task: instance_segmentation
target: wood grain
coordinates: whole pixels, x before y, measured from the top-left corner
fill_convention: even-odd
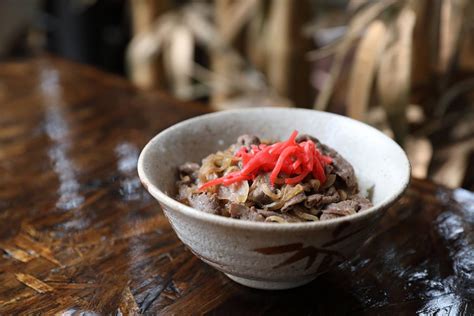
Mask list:
[[[5,63],[0,66],[0,221],[0,315],[74,313],[86,312],[107,315],[159,314],[164,315],[208,314],[213,315],[340,314],[432,314],[469,315],[474,313],[473,296],[473,193],[461,190],[449,190],[426,181],[413,180],[409,191],[387,214],[373,237],[359,252],[356,258],[299,289],[273,292],[252,290],[236,284],[195,257],[177,238],[156,203],[140,185],[135,168],[139,151],[150,138],[159,131],[183,119],[205,112],[199,105],[181,103],[159,93],[143,94],[121,79],[90,68],[61,60],[47,57],[25,61]]]

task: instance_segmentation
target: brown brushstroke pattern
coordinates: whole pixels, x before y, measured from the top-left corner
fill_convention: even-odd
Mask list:
[[[286,266],[304,259],[307,258],[307,262],[305,268],[305,270],[309,269],[314,263],[317,257],[321,254],[328,256],[335,256],[344,259],[345,257],[339,252],[330,249],[314,247],[315,246],[308,246],[304,247],[302,243],[295,243],[291,244],[271,247],[266,247],[254,249],[254,251],[262,254],[269,255],[273,255],[287,253],[294,253],[294,254],[282,262],[274,266],[273,269],[275,269]]]
[[[16,247],[6,246],[1,246],[0,244],[0,249],[3,249],[4,252],[9,255],[13,258],[24,263],[26,263],[32,260],[37,257],[36,253],[32,254],[21,249]]]
[[[364,226],[343,236],[330,240],[323,244],[322,248],[311,246],[303,247],[303,243],[296,243],[270,247],[265,247],[254,249],[254,251],[262,254],[269,255],[288,253],[296,253],[287,259],[273,267],[275,269],[280,268],[304,259],[307,258],[307,263],[305,267],[305,270],[309,269],[314,263],[319,254],[326,254],[326,257],[332,256],[339,257],[339,262],[345,258],[342,253],[324,247],[333,246],[351,237],[353,237],[365,229]],[[342,227],[338,231],[338,233],[332,235],[338,236],[348,225],[343,223],[338,227]]]
[[[159,131],[183,119],[204,113],[203,106],[179,102],[161,93],[142,93],[121,78],[56,58],[45,57],[31,60],[2,63],[0,69],[0,315],[48,315],[83,312],[110,315],[131,313],[173,315],[208,314],[212,315],[331,314],[337,315],[380,314],[390,315],[444,312],[449,305],[451,314],[472,315],[473,307],[461,269],[467,261],[472,233],[465,227],[463,234],[451,239],[440,233],[450,229],[449,222],[455,222],[461,229],[466,222],[468,202],[454,200],[453,192],[428,181],[413,180],[409,191],[388,213],[374,231],[374,238],[358,251],[359,256],[354,263],[333,269],[303,288],[280,292],[255,291],[236,284],[194,256],[179,241],[154,200],[142,189],[134,168],[123,172],[117,148],[123,144],[134,160],[133,150],[139,151],[149,139]],[[84,200],[79,205],[66,209],[57,206],[61,193],[67,194],[72,187]],[[17,275],[28,275],[54,289],[41,293],[17,279]],[[325,254],[317,273],[328,268],[337,257]],[[358,228],[350,226],[337,234],[336,239]],[[288,258],[306,247],[291,245],[296,252],[288,252]]]
[[[127,286],[122,293],[122,298],[119,305],[119,309],[121,314],[124,315],[139,315],[140,310],[129,287]]]
[[[49,285],[43,282],[31,275],[22,273],[16,273],[15,276],[17,280],[36,291],[36,292],[41,293],[52,292],[54,289]]]
[[[333,237],[337,237],[345,230],[350,226],[351,226],[351,222],[349,221],[345,221],[341,223],[334,229],[333,233]]]

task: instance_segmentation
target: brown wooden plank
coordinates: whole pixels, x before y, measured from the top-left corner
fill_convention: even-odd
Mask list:
[[[427,181],[413,180],[409,191],[387,214],[369,242],[355,259],[324,275],[308,285],[294,290],[272,292],[252,290],[236,284],[195,257],[177,238],[156,203],[140,185],[134,167],[124,167],[124,161],[133,165],[141,148],[157,132],[183,119],[204,113],[204,108],[198,105],[181,103],[163,94],[139,92],[123,79],[87,67],[51,57],[0,64],[0,86],[5,87],[0,98],[0,280],[0,315],[69,313],[85,311],[103,314],[169,314],[184,315],[205,313],[214,315],[291,314],[430,314],[473,315],[472,292],[473,237],[472,226],[472,193],[460,190],[449,190]]]

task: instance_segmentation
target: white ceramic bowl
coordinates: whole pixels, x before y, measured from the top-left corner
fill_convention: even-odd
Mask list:
[[[295,287],[309,282],[338,263],[351,258],[374,231],[374,227],[389,206],[397,200],[407,187],[410,177],[410,165],[404,152],[396,143],[379,131],[363,123],[338,115],[310,110],[296,109],[256,108],[219,112],[201,116],[179,123],[161,132],[146,145],[138,160],[138,172],[142,183],[158,201],[180,240],[192,250],[194,254],[238,283],[261,289],[283,289]],[[202,158],[235,142],[240,134],[253,134],[264,138],[284,140],[296,129],[301,133],[313,135],[342,154],[354,166],[361,192],[374,185],[373,198],[374,207],[353,215],[325,221],[287,224],[255,222],[228,218],[199,211],[174,200],[176,193],[177,167],[187,161],[200,162]]]

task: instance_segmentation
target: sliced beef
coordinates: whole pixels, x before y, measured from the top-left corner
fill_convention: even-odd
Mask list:
[[[255,189],[250,192],[247,199],[255,203],[260,206],[262,206],[266,204],[272,203],[272,199],[264,193],[260,186],[255,188]]]
[[[359,207],[359,210],[357,211],[361,211],[369,208],[373,206],[372,202],[368,199],[358,194],[353,196],[352,196],[348,199],[350,199],[358,203]]]
[[[200,167],[199,164],[190,162],[185,162],[187,163],[182,164],[179,168],[180,173],[186,175],[190,175],[198,171]]]
[[[305,201],[306,200],[306,196],[303,192],[298,194],[297,195],[285,202],[285,203],[281,209],[282,212],[288,211],[290,207],[296,205]]]
[[[178,168],[179,170],[180,176],[182,180],[189,180],[185,177],[187,176],[192,181],[196,180],[198,176],[198,172],[200,168],[199,164],[190,162],[186,162]]]
[[[324,155],[327,155],[333,158],[333,163],[331,166],[327,166],[325,170],[326,174],[329,174],[333,172],[339,177],[340,177],[345,184],[349,193],[352,194],[358,192],[357,181],[354,170],[351,164],[346,160],[337,152],[329,146],[323,144],[316,138],[306,134],[302,134],[296,138],[296,141],[299,142],[311,140],[315,143],[318,149],[322,151]]]
[[[271,198],[265,194],[262,187],[263,183],[268,183],[268,181],[264,175],[259,175],[252,184],[249,194],[247,199],[255,203],[259,206],[262,206],[269,203],[273,202]]]
[[[266,218],[272,216],[276,216],[280,217],[284,219],[288,222],[302,222],[305,221],[295,216],[291,216],[286,213],[282,213],[266,210],[260,209],[256,209],[256,212]]]
[[[334,219],[345,215],[338,215],[330,213],[322,212],[324,213],[320,216],[320,220],[325,220]]]
[[[176,183],[179,191],[178,199],[196,209],[209,213],[240,219],[254,221],[264,221],[271,216],[277,216],[288,222],[301,222],[306,221],[297,216],[297,211],[310,213],[319,217],[323,220],[350,215],[371,207],[372,203],[367,199],[357,194],[358,190],[357,182],[353,168],[345,159],[332,148],[320,143],[318,139],[309,135],[301,135],[297,137],[297,142],[310,140],[314,142],[319,150],[324,154],[332,157],[333,163],[325,166],[325,172],[329,179],[323,186],[317,179],[307,179],[302,184],[304,191],[289,199],[282,207],[281,202],[276,202],[263,191],[266,185],[273,193],[278,191],[269,185],[269,174],[262,174],[253,180],[245,203],[237,203],[222,197],[218,198],[217,194],[208,192],[204,193],[196,193],[200,165],[188,162],[179,167],[179,179]],[[243,146],[249,147],[261,143],[259,138],[251,135],[243,135],[238,138],[237,143],[229,147],[228,151],[233,154]],[[269,206],[280,207],[273,211],[268,210]],[[238,166],[242,169],[242,164],[240,160]],[[278,184],[277,186],[281,191],[282,189]]]
[[[320,203],[320,205],[326,205],[331,203],[335,203],[340,201],[340,197],[338,193],[336,192],[330,195],[324,195],[321,200]]]
[[[191,184],[195,181],[188,175],[183,175],[185,176],[180,176],[180,180],[177,181],[177,184],[180,185],[193,185]]]
[[[219,214],[220,208],[219,200],[218,199],[216,194],[205,193],[202,193],[198,194],[192,194],[188,196],[189,205],[194,208],[201,210],[201,211],[213,214]]]
[[[332,165],[334,169],[334,173],[346,184],[347,190],[350,194],[355,194],[358,190],[357,181],[354,170],[351,164],[346,160],[338,153],[333,149],[325,145],[321,145],[324,154],[329,156],[333,158],[333,162]]]
[[[251,145],[260,145],[260,140],[257,136],[249,135],[245,134],[238,137],[237,142],[238,145],[243,146],[247,146],[247,147]]]
[[[305,193],[306,192],[309,194],[318,192],[321,188],[321,184],[320,184],[319,180],[314,179],[310,179],[309,181],[301,183],[301,184]]]
[[[305,141],[311,140],[312,141],[316,144],[320,144],[319,140],[316,138],[310,135],[306,134],[301,134],[296,137],[296,142],[299,143]]]
[[[359,195],[354,195],[348,200],[330,204],[324,209],[320,219],[322,220],[335,218],[354,214],[362,210],[364,210],[372,206],[371,202],[365,198]]]
[[[314,194],[307,196],[307,198],[305,202],[305,207],[310,208],[314,207],[320,204],[321,201],[324,196],[325,195],[317,193],[315,194]]]
[[[248,212],[242,217],[241,218],[241,219],[245,219],[247,220],[261,222],[265,221],[265,219],[262,215],[255,212]]]
[[[313,187],[311,183],[307,182],[301,184],[303,188],[304,192],[309,192],[313,190]]]
[[[322,220],[335,218],[349,215],[354,214],[358,211],[358,206],[357,202],[351,200],[347,200],[345,201],[340,202],[336,203],[333,203],[327,206],[327,208],[323,210],[323,213],[320,218]]]
[[[325,192],[323,194],[319,193],[313,194],[308,196],[305,202],[305,205],[307,208],[318,207],[332,203],[339,202],[341,198],[339,194],[336,189],[332,186]]]
[[[183,202],[189,201],[189,197],[192,195],[192,191],[191,187],[188,184],[184,183],[180,183],[178,189],[178,200],[182,201]]]
[[[332,164],[328,164],[324,166],[324,170],[326,175],[328,175],[334,172],[334,166]]]
[[[248,212],[248,207],[242,204],[234,203],[229,203],[228,208],[230,215],[233,218],[241,218],[243,213]]]
[[[351,200],[346,200],[336,203],[332,203],[327,206],[323,212],[332,212],[336,214],[337,213],[349,213],[346,215],[352,214],[356,212],[360,209],[359,204],[357,201]]]
[[[258,213],[255,208],[250,208],[242,204],[234,203],[230,203],[229,208],[229,212],[231,217],[233,218],[244,219],[252,221],[264,221],[265,217]]]

